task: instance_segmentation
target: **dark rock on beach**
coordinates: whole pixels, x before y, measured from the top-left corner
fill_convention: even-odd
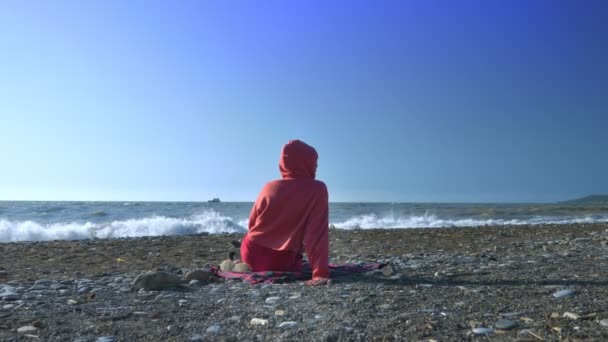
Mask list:
[[[331,262],[381,262],[390,265],[378,271],[333,279],[332,285],[310,288],[302,281],[283,284],[244,284],[238,281],[213,278],[207,268],[219,264],[242,236],[235,234],[155,237],[106,240],[36,242],[0,244],[0,341],[38,340],[43,341],[355,341],[563,341],[608,341],[608,283],[604,272],[608,267],[608,224],[561,225],[430,229],[331,231]]]

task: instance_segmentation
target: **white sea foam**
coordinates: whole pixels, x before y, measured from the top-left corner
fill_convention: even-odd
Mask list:
[[[571,217],[537,217],[526,219],[477,219],[473,218],[453,219],[443,219],[431,214],[407,216],[403,217],[388,216],[378,217],[375,213],[353,217],[345,221],[333,223],[336,228],[343,229],[365,229],[382,228],[386,229],[409,228],[459,227],[474,227],[488,225],[492,226],[515,225],[559,224],[592,223],[608,222],[608,215],[599,216]]]
[[[31,241],[58,240],[74,240],[92,238],[108,238],[175,235],[182,235],[202,233],[241,233],[247,231],[244,227],[236,223],[229,217],[224,216],[214,211],[206,211],[188,218],[173,218],[161,216],[155,216],[137,219],[131,219],[100,224],[88,222],[84,223],[71,222],[67,223],[41,224],[31,221],[18,221],[0,220],[0,242]]]
[[[19,221],[0,219],[0,242],[59,240],[74,240],[94,238],[111,238],[193,234],[202,233],[245,233],[248,222],[246,218],[237,220],[212,210],[207,210],[199,214],[183,218],[175,218],[163,216],[153,216],[149,217],[110,221],[106,223],[80,222],[73,222],[45,224],[29,220]],[[541,216],[518,219],[441,218],[433,214],[428,213],[423,215],[398,216],[394,215],[379,216],[375,214],[370,214],[355,216],[345,220],[332,223],[338,229],[362,229],[381,228],[385,229],[480,226],[489,225],[494,226],[511,225],[560,224],[608,222],[608,215],[575,216]]]

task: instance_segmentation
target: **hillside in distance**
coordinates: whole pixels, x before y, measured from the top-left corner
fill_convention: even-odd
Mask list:
[[[590,195],[576,199],[559,202],[559,203],[572,204],[608,204],[608,195],[600,195],[596,194],[594,195]]]

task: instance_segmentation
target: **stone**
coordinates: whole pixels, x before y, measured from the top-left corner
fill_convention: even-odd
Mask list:
[[[137,276],[131,285],[131,289],[159,290],[163,290],[178,287],[181,283],[181,277],[178,275],[161,271],[155,272],[150,272]]]
[[[494,326],[496,329],[503,330],[510,330],[518,326],[517,322],[509,320],[503,319],[501,319],[496,322],[495,322]]]
[[[384,276],[390,276],[395,274],[395,272],[393,266],[390,264],[388,264],[382,268],[381,271]]]
[[[298,323],[294,321],[287,321],[279,324],[279,328],[294,328],[298,326]]]
[[[44,285],[34,285],[28,289],[26,290],[29,291],[34,291],[47,290],[48,288],[48,286]]]
[[[222,330],[222,326],[219,324],[214,324],[210,326],[209,326],[206,331],[208,333],[218,333]]]
[[[68,305],[75,305],[79,303],[77,301],[73,299],[69,299],[67,302]]]
[[[8,304],[6,305],[5,305],[1,308],[4,310],[10,310],[14,308],[16,306],[12,304]]]
[[[202,283],[198,280],[194,279],[189,281],[189,285],[192,286],[200,285]]]
[[[268,325],[268,321],[267,319],[257,318],[252,318],[250,322],[251,325],[259,325],[264,326]]]
[[[114,336],[102,336],[97,339],[96,342],[115,342],[116,340]]]
[[[568,318],[575,320],[579,319],[581,317],[577,314],[572,312],[565,312],[563,315],[563,317]]]
[[[14,301],[20,299],[21,297],[19,294],[15,293],[7,292],[9,293],[4,293],[0,294],[1,299],[5,301]]]
[[[236,262],[229,259],[225,259],[220,265],[220,270],[224,272],[229,272],[246,273],[251,272],[251,269],[248,264],[244,263],[245,262],[236,261]]]
[[[608,327],[608,318],[604,319],[603,319],[599,321],[600,325],[603,326]]]
[[[209,282],[213,275],[213,273],[209,271],[205,270],[198,269],[187,273],[185,276],[186,281],[197,280],[201,282]]]
[[[191,336],[189,340],[189,341],[194,342],[200,342],[204,341],[203,336],[198,334]]]
[[[554,293],[551,295],[555,298],[560,298],[572,296],[575,294],[575,291],[568,289],[563,289],[565,290],[561,290]]]
[[[477,335],[484,335],[493,334],[494,332],[494,330],[490,328],[480,327],[478,328],[476,328],[472,329],[472,332]]]
[[[287,313],[283,310],[276,310],[274,314],[276,315],[274,316],[283,316]]]
[[[18,334],[19,333],[29,333],[34,332],[38,330],[36,327],[30,326],[23,326],[17,329]]]
[[[40,279],[36,281],[35,280],[34,285],[43,285],[47,286],[53,283],[52,282],[52,281],[48,279]]]
[[[265,302],[268,304],[275,304],[282,299],[280,298],[282,297],[270,297],[266,298]]]

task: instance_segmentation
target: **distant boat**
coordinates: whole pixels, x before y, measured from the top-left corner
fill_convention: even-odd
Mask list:
[[[215,197],[217,198],[214,198],[210,200],[207,201],[210,203],[217,203],[221,202],[219,198]]]

